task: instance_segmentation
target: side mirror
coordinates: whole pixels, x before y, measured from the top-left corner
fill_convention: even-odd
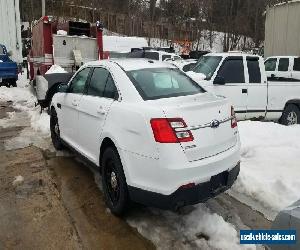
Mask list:
[[[11,50],[7,52],[7,54],[10,58],[13,54],[13,53]]]
[[[213,84],[218,85],[225,85],[226,83],[224,78],[219,76],[216,76],[214,80]]]
[[[57,92],[62,93],[67,93],[68,91],[68,85],[66,83],[62,83],[58,85]]]

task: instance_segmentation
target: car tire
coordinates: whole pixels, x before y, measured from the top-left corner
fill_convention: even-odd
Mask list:
[[[119,216],[123,215],[128,208],[130,202],[126,180],[124,173],[122,164],[118,153],[116,149],[112,147],[108,147],[103,154],[101,161],[102,173],[102,183],[104,196],[106,204],[111,211],[114,215]]]
[[[280,123],[287,126],[298,124],[300,124],[300,109],[294,104],[290,104],[286,106],[282,114],[282,116],[280,120]]]
[[[51,137],[53,145],[56,150],[61,150],[65,147],[64,146],[60,137],[60,132],[57,115],[56,111],[53,109],[52,108],[50,115],[50,127]]]

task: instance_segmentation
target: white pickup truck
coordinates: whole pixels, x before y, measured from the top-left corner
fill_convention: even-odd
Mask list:
[[[256,119],[275,120],[280,122],[285,125],[300,124],[300,82],[292,81],[268,81],[263,58],[259,56],[242,53],[232,52],[233,53],[212,53],[202,56],[193,70],[186,73],[207,90],[229,98],[234,106],[239,120],[252,119]]]

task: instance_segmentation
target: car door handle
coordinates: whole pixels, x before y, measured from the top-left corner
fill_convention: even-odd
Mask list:
[[[103,115],[106,113],[103,107],[101,106],[100,106],[97,111],[98,114]]]
[[[249,92],[248,91],[247,89],[242,89],[242,93],[244,94]]]

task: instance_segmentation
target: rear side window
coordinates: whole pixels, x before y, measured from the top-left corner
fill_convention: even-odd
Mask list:
[[[88,95],[102,97],[103,95],[106,83],[109,73],[106,69],[102,68],[95,68],[92,76],[90,82],[87,93]]]
[[[107,98],[116,99],[118,99],[118,92],[112,77],[109,73],[105,87],[103,96]]]
[[[86,82],[88,78],[90,70],[90,68],[85,68],[76,74],[76,75],[73,79],[68,90],[68,93],[81,94],[84,92],[85,88]]]
[[[244,70],[243,60],[242,57],[237,57],[235,58],[230,58],[226,60],[225,60],[223,64],[218,72],[218,76],[224,78],[226,83],[245,83]]]
[[[300,58],[295,58],[294,61],[294,65],[293,70],[296,71],[300,71]]]
[[[159,60],[159,54],[156,52],[145,52],[145,58],[156,60]]]
[[[178,69],[168,68],[153,68],[149,69],[144,69],[129,71],[126,73],[144,100],[151,100],[163,98],[175,97],[180,96],[193,95],[205,92],[198,84],[191,79]]]
[[[276,66],[277,60],[276,58],[271,58],[266,61],[265,62],[265,70],[268,71],[274,71],[276,70]]]
[[[249,83],[261,83],[261,74],[259,65],[259,61],[257,57],[247,57],[247,64],[249,76]]]
[[[278,71],[284,71],[282,72],[288,71],[289,65],[289,58],[280,58],[279,61],[278,67]]]

